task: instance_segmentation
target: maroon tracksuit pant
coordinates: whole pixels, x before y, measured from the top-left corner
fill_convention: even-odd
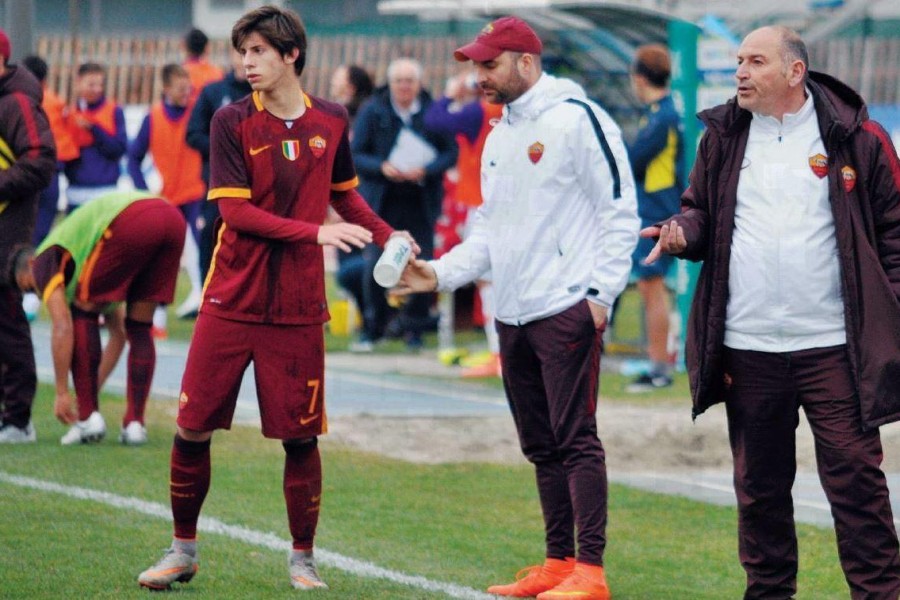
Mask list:
[[[537,483],[545,524],[547,557],[560,559],[575,556],[575,529],[578,533],[578,561],[602,566],[606,541],[607,505],[607,482],[604,449],[598,437],[595,416],[600,360],[601,330],[596,329],[586,300],[556,315],[520,326],[513,326],[497,322],[504,385],[524,455],[535,465]]]
[[[881,469],[882,449],[878,430],[863,431],[857,395],[844,345],[785,353],[770,353],[725,348],[725,395],[739,514],[739,556],[747,575],[746,599],[780,599],[794,596],[798,561],[791,491],[796,471],[795,432],[799,422],[799,407],[803,408],[814,436],[818,472],[834,518],[840,560],[853,599],[897,599],[900,594],[900,564],[897,540],[885,477]]]
[[[36,390],[37,379],[35,361],[29,325],[22,307],[22,296],[17,288],[0,285],[0,419],[5,424],[10,424],[23,429],[31,419],[31,409]]]

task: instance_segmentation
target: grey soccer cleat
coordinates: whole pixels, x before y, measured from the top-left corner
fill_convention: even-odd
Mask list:
[[[160,561],[140,574],[137,582],[143,587],[155,590],[165,590],[170,589],[172,583],[178,582],[185,583],[189,582],[200,568],[197,558],[169,547]]]
[[[289,571],[292,587],[301,590],[328,589],[328,587],[318,573],[312,551],[295,552],[293,551],[289,559]]]

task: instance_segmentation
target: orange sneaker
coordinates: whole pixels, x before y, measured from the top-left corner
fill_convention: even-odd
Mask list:
[[[606,581],[603,567],[577,562],[572,573],[563,581],[553,588],[537,595],[537,600],[611,600],[612,596]]]
[[[482,364],[471,366],[463,370],[460,375],[463,378],[474,378],[497,377],[501,377],[501,365],[499,355],[493,354],[488,361]]]
[[[519,571],[516,576],[516,582],[511,584],[495,585],[488,588],[486,592],[497,595],[511,597],[533,597],[540,593],[551,589],[566,579],[573,571],[575,561],[571,558],[564,560],[547,558],[544,564],[528,567]]]

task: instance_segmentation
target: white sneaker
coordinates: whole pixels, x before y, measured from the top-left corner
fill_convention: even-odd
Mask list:
[[[296,553],[292,553],[289,557],[289,573],[292,588],[302,590],[327,589],[328,587],[319,575],[312,550]]]
[[[22,305],[28,321],[31,322],[37,318],[41,303],[40,298],[34,292],[28,292],[23,295]]]
[[[36,441],[36,432],[30,420],[29,423],[22,429],[11,424],[7,424],[0,426],[0,444],[32,443]]]
[[[176,310],[176,316],[180,319],[195,317],[197,314],[201,304],[202,296],[200,292],[196,290],[192,290],[189,295]]]
[[[144,425],[137,421],[132,421],[125,427],[122,430],[119,437],[119,441],[123,444],[132,446],[145,444],[148,440],[147,431]]]
[[[199,565],[197,558],[177,551],[169,547],[160,561],[139,575],[138,580],[140,586],[154,590],[166,590],[171,589],[171,584],[177,582],[186,583],[190,581],[198,571]]]
[[[94,411],[87,420],[76,422],[60,440],[61,445],[70,445],[84,443],[98,442],[102,440],[106,433],[106,425],[102,416],[98,411]]]

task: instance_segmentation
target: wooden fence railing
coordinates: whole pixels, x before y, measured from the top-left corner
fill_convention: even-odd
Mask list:
[[[82,38],[75,40],[68,36],[44,36],[38,39],[38,53],[49,65],[48,79],[50,87],[67,100],[71,97],[73,78],[79,64],[90,61],[104,64],[108,69],[107,94],[123,104],[147,104],[159,97],[161,90],[160,72],[163,66],[171,62],[181,63],[184,58],[179,37],[150,39],[120,37]],[[423,64],[425,86],[434,93],[442,91],[446,78],[458,71],[459,67],[452,57],[452,51],[464,41],[453,37],[391,37],[344,36],[336,37],[310,37],[303,79],[304,89],[314,95],[327,97],[331,73],[340,64],[353,63],[366,67],[378,85],[384,82],[387,67],[392,59],[403,56],[415,58]],[[229,53],[231,44],[224,40],[212,40],[209,59],[226,70],[230,69]]]
[[[70,97],[73,75],[78,65],[89,60],[105,64],[109,69],[107,93],[123,104],[146,104],[159,97],[161,89],[160,72],[164,64],[184,60],[178,37],[150,39],[122,37],[82,38],[74,40],[67,36],[45,36],[38,39],[38,53],[48,62],[50,86],[66,99]],[[365,67],[375,78],[377,85],[384,82],[387,65],[394,57],[409,56],[423,62],[425,86],[434,93],[441,93],[445,79],[460,68],[452,57],[452,51],[466,41],[455,37],[401,37],[341,36],[337,37],[311,37],[303,80],[305,89],[315,95],[327,97],[330,74],[340,64],[355,63]],[[900,104],[900,38],[839,38],[820,42],[810,47],[811,64],[814,69],[832,74],[858,91],[871,104]],[[211,48],[211,59],[228,70],[230,44],[225,40],[213,40]]]

